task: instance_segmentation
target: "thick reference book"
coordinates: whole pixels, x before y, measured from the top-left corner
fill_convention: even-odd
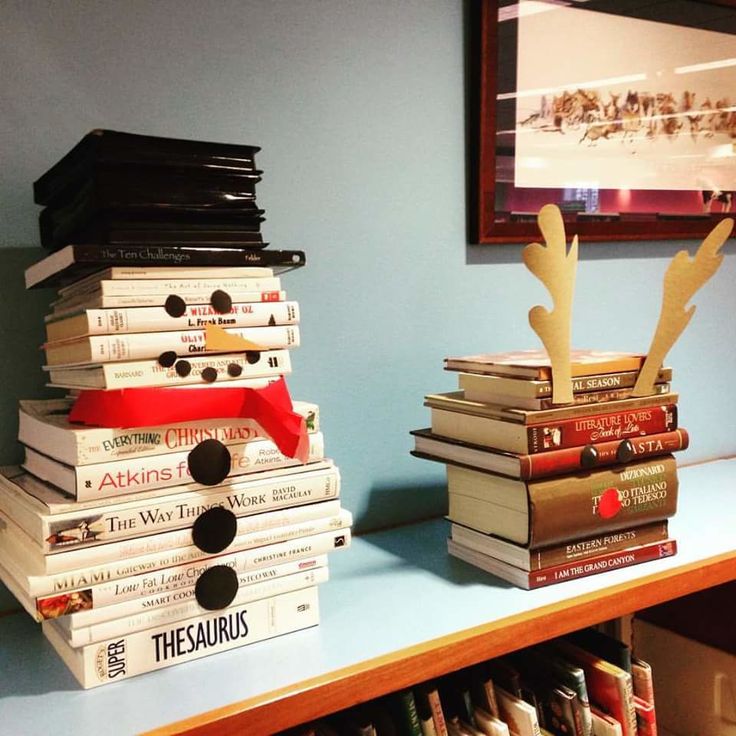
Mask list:
[[[57,287],[74,282],[97,271],[114,266],[197,266],[242,267],[247,266],[266,267],[282,271],[304,266],[306,261],[304,251],[294,250],[249,250],[233,248],[200,247],[193,245],[107,245],[85,244],[81,245],[68,245],[49,255],[26,269],[25,274],[26,288]]]
[[[179,486],[186,484],[193,489],[202,489],[201,485],[195,481],[189,468],[189,450],[150,456],[143,458],[127,458],[109,462],[76,467],[64,464],[26,446],[23,467],[38,478],[48,482],[80,501],[90,501],[171,486]],[[282,454],[270,439],[259,438],[229,446],[230,464],[227,476],[239,476],[271,469],[301,465],[301,461]],[[307,434],[309,443],[307,463],[324,459],[324,438],[321,432]]]
[[[591,557],[585,560],[566,563],[545,569],[529,571],[518,568],[458,543],[452,539],[448,539],[448,550],[449,554],[524,589],[534,589],[629,566],[673,556],[677,550],[676,541],[671,539],[664,542],[657,542]]]
[[[224,506],[238,517],[338,498],[340,491],[340,476],[337,467],[329,460],[267,471],[243,477],[237,476],[226,478],[222,485],[210,488],[188,485],[155,489],[113,498],[103,498],[85,502],[77,501],[14,465],[0,468],[0,509],[8,516],[46,553],[59,553],[73,549],[98,545],[115,540],[136,538],[165,531],[190,527],[201,513],[214,506]]]
[[[483,354],[445,358],[445,370],[497,375],[541,381],[550,381],[552,377],[550,360],[546,351],[537,349],[491,354]],[[580,349],[572,349],[571,354],[571,374],[573,378],[599,374],[638,371],[641,367],[646,356],[637,353]]]
[[[79,682],[86,689],[128,678],[133,676],[316,625],[319,621],[317,587],[305,589],[180,621],[75,649],[66,641],[62,629],[50,621],[43,623],[43,632]]]
[[[575,475],[524,482],[489,473],[447,465],[450,521],[535,549],[667,519],[676,512],[678,482],[675,458],[670,454],[654,459]]]
[[[214,439],[226,445],[230,445],[268,437],[257,421],[251,418],[205,419],[141,428],[99,428],[70,423],[67,418],[74,401],[66,399],[47,400],[20,400],[19,405],[19,442],[69,466],[81,466],[190,450],[206,439]],[[304,417],[308,433],[319,431],[319,408],[317,404],[301,401],[293,401],[293,411]]]
[[[528,547],[512,543],[495,536],[479,532],[471,528],[457,524],[451,524],[451,538],[466,547],[523,570],[534,571],[569,563],[583,561],[603,554],[615,552],[642,545],[666,541],[669,537],[667,519],[640,526],[613,532],[606,532],[582,539],[575,539],[558,545],[532,549]]]
[[[433,434],[430,429],[411,431],[415,439],[415,449],[410,453],[421,458],[459,465],[473,469],[489,471],[515,478],[527,480],[568,474],[667,454],[686,449],[690,438],[684,429],[621,440],[614,440],[524,455],[493,450],[487,447]]]

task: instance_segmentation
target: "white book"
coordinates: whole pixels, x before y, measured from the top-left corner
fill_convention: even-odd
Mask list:
[[[238,517],[338,498],[340,491],[340,473],[330,460],[321,462],[261,472],[250,476],[235,476],[225,479],[222,485],[206,489],[193,484],[169,488],[162,488],[125,496],[82,502],[73,500],[56,489],[15,466],[0,468],[0,509],[16,523],[46,553],[58,553],[77,548],[88,547],[116,540],[135,538],[164,531],[189,527],[202,512],[214,506],[224,506]]]
[[[122,267],[113,267],[90,275],[58,289],[59,296],[65,298],[69,295],[95,290],[111,294],[142,293],[177,294],[181,291],[205,291],[211,294],[213,290],[246,289],[252,291],[280,290],[280,278],[274,275],[272,269],[259,267],[245,267],[223,268],[217,267],[187,268],[177,267],[158,271],[142,268],[138,270]]]
[[[481,732],[487,736],[510,736],[508,725],[498,718],[492,715],[483,709],[476,706],[473,710],[473,714],[476,726]]]
[[[622,736],[622,729],[621,724],[612,717],[594,708],[591,708],[592,724],[592,736]]]
[[[0,552],[4,553],[4,565],[29,597],[43,597],[80,589],[96,584],[117,580],[141,574],[203,560],[212,556],[193,544],[191,536],[181,546],[135,556],[126,555],[113,560],[68,571],[40,575],[29,573],[19,550],[7,544],[7,538],[0,531]],[[335,515],[236,535],[230,544],[220,554],[230,554],[348,528],[352,525],[352,515],[346,510],[341,510]],[[170,532],[160,536],[185,536],[178,532]]]
[[[211,304],[187,306],[181,316],[173,317],[162,307],[114,309],[87,309],[77,315],[47,320],[46,331],[48,342],[70,339],[90,335],[105,335],[121,333],[142,333],[202,329],[209,324],[224,327],[246,327],[294,324],[299,323],[299,307],[296,301],[266,302],[233,303],[228,313],[218,313]]]
[[[27,575],[45,576],[72,572],[83,573],[93,567],[132,558],[155,554],[190,545],[192,540],[192,531],[190,527],[91,546],[71,549],[55,554],[44,554],[42,548],[8,517],[0,511],[0,553],[6,554]],[[264,538],[274,530],[312,524],[316,525],[328,520],[336,527],[342,516],[339,499],[302,505],[237,518],[235,538],[253,535]]]
[[[79,313],[82,309],[104,309],[150,307],[163,307],[170,294],[161,294],[143,295],[133,294],[117,296],[109,296],[100,294],[84,295],[75,298],[56,300],[52,304],[52,313],[46,316],[45,320],[49,321]],[[256,291],[228,290],[228,294],[234,303],[261,302],[277,302],[286,300],[286,292],[282,290]],[[209,304],[211,299],[211,292],[201,292],[185,293],[178,294],[186,305]]]
[[[511,732],[515,733],[519,736],[541,736],[536,710],[532,705],[496,686],[495,688],[501,719],[506,722]]]
[[[67,628],[62,625],[65,637],[70,644],[75,648],[163,625],[173,623],[202,614],[204,611],[194,598],[194,587],[176,593],[189,595],[189,599],[172,605],[152,608],[135,615],[127,615],[104,622],[85,627]],[[290,575],[278,577],[239,587],[238,592],[228,608],[240,606],[250,602],[325,583],[329,578],[327,566],[310,568]],[[77,614],[55,620],[62,622],[74,618]],[[133,602],[118,605],[125,606]]]
[[[316,625],[319,621],[317,587],[301,590],[212,613],[75,649],[66,642],[61,631],[51,622],[43,622],[43,633],[80,683],[85,689],[121,680],[144,673]]]
[[[171,592],[191,586],[207,570],[215,566],[228,566],[237,574],[290,561],[308,558],[349,547],[351,539],[350,530],[346,528],[249,550],[207,557],[195,562],[89,586],[73,591],[36,597],[36,607],[42,619],[56,618],[78,611],[113,605],[159,593]],[[13,569],[5,565],[12,577]]]
[[[155,594],[109,606],[80,611],[55,619],[70,638],[74,629],[96,626],[104,623],[139,618],[145,615],[155,615],[158,611],[164,616],[168,615],[166,610],[173,611],[181,606],[194,607],[198,613],[201,608],[195,597],[195,584],[175,591]],[[245,589],[287,576],[291,576],[328,567],[328,554],[322,554],[267,567],[238,573],[238,591],[232,605],[238,605],[238,596],[248,595]],[[163,623],[169,619],[163,618],[158,623]]]
[[[175,352],[180,358],[205,353],[205,329],[110,335],[98,335],[44,344],[47,366],[94,364],[107,362],[155,359],[165,352]],[[294,325],[225,328],[225,332],[244,339],[258,346],[258,350],[284,349],[298,347],[300,339],[298,326]]]
[[[140,458],[133,458],[76,467],[62,463],[26,446],[23,467],[35,476],[56,486],[79,501],[85,501],[167,487],[187,484],[194,489],[202,486],[192,480],[188,465],[190,451],[168,453]],[[231,459],[228,476],[238,476],[270,469],[300,465],[301,461],[282,454],[270,439],[261,438],[228,446]],[[321,432],[309,433],[308,462],[324,459],[324,438]]]
[[[267,438],[258,421],[248,418],[205,419],[141,428],[103,428],[82,426],[70,423],[67,416],[74,402],[67,399],[33,401],[20,400],[18,438],[21,443],[70,466],[82,466],[131,458],[138,458],[192,449],[203,440],[215,439],[227,445]],[[305,418],[308,433],[319,430],[319,405],[309,402],[293,401],[293,411]],[[283,355],[288,357],[288,352],[283,350]]]

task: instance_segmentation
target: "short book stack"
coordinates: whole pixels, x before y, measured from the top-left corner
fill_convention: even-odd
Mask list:
[[[676,513],[678,482],[674,453],[689,446],[688,432],[678,427],[677,395],[670,391],[671,369],[664,367],[664,357],[692,318],[695,307],[687,306],[691,297],[717,270],[724,257],[718,252],[731,232],[733,221],[725,219],[712,230],[691,260],[686,251],[677,254],[666,271],[660,317],[647,354],[571,349],[571,317],[578,248],[576,236],[568,249],[562,216],[554,204],[541,208],[538,223],[546,244],[530,243],[523,251],[525,265],[549,289],[553,307],[533,306],[528,321],[546,349],[445,359],[445,369],[459,372],[459,391],[426,396],[425,405],[431,409],[431,428],[415,431],[414,455],[447,463],[450,531],[449,553],[523,588],[534,588],[675,555],[678,546],[669,534],[668,519]]]
[[[556,408],[549,403],[552,389],[547,356],[539,351],[447,358],[445,368],[458,372],[460,391],[426,396],[425,405],[431,409],[431,429],[415,431],[415,455],[447,463],[451,539],[447,542],[450,553],[522,587],[532,588],[675,554],[676,544],[669,536],[667,519],[677,511],[677,473],[673,452],[687,448],[688,434],[677,426],[677,395],[669,392],[670,369],[660,370],[657,394],[637,399],[630,395],[644,356],[580,351],[573,356],[574,404]]]
[[[291,372],[290,350],[299,345],[299,304],[287,300],[276,267],[252,265],[265,252],[229,247],[225,263],[210,246],[160,246],[152,266],[142,266],[145,247],[126,246],[115,253],[131,252],[132,267],[104,254],[105,248],[89,244],[79,260],[72,244],[44,259],[26,272],[27,284],[61,285],[47,320],[46,367],[49,385],[66,391],[62,399],[20,402],[19,438],[25,449],[23,467],[4,467],[0,476],[0,578],[32,616],[42,622],[43,632],[85,689],[315,625],[320,621],[316,585],[327,580],[327,552],[350,546],[351,514],[339,506],[340,474],[333,462],[326,458],[317,405],[291,401],[284,377]],[[185,250],[192,256],[181,265],[166,266],[166,257]],[[276,263],[277,251],[260,260]],[[290,254],[282,266],[295,266]]]

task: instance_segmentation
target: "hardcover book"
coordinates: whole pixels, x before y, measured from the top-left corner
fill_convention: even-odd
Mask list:
[[[525,482],[451,465],[447,466],[450,520],[486,534],[493,534],[509,541],[535,549],[667,519],[676,512],[678,483],[674,456],[668,455],[650,460],[579,475]]]

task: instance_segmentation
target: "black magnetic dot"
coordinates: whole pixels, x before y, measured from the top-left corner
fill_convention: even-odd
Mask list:
[[[268,321],[268,325],[270,326],[274,326],[276,325],[276,321],[274,315],[272,314],[269,319]]]
[[[191,365],[188,361],[184,360],[179,360],[175,365],[175,370],[178,375],[183,378],[188,376],[191,372]]]
[[[202,379],[206,382],[211,383],[217,380],[217,370],[213,367],[207,367],[202,370],[201,375]]]
[[[596,466],[598,459],[598,452],[594,446],[590,445],[587,445],[581,449],[580,461],[582,468],[590,468]]]
[[[192,528],[192,539],[197,548],[209,554],[215,554],[221,552],[230,545],[234,538],[237,530],[237,517],[230,511],[218,505],[200,514],[195,521]]]
[[[226,446],[216,439],[208,439],[201,442],[190,451],[187,458],[188,467],[194,481],[205,485],[212,486],[219,484],[227,477],[231,467],[231,456]]]
[[[237,377],[241,375],[243,371],[242,365],[235,363],[230,363],[227,368],[228,375],[232,377]]]
[[[195,597],[200,606],[208,610],[221,610],[230,604],[237,593],[238,587],[238,576],[232,568],[224,565],[218,565],[207,569],[199,577],[195,585]]]
[[[260,359],[261,353],[258,351],[246,351],[245,356],[248,363],[252,365],[257,363]]]
[[[618,462],[622,463],[626,463],[632,460],[635,454],[634,449],[632,443],[628,440],[623,440],[620,444],[617,450],[616,455]]]
[[[177,356],[176,351],[166,351],[161,354],[158,358],[158,363],[163,367],[169,368],[176,362]]]
[[[169,316],[176,318],[182,316],[186,311],[186,303],[182,298],[176,295],[169,295],[164,304],[165,310]]]
[[[221,314],[226,314],[230,312],[232,307],[232,299],[227,292],[221,290],[217,290],[212,293],[210,298],[211,304],[215,311]]]

